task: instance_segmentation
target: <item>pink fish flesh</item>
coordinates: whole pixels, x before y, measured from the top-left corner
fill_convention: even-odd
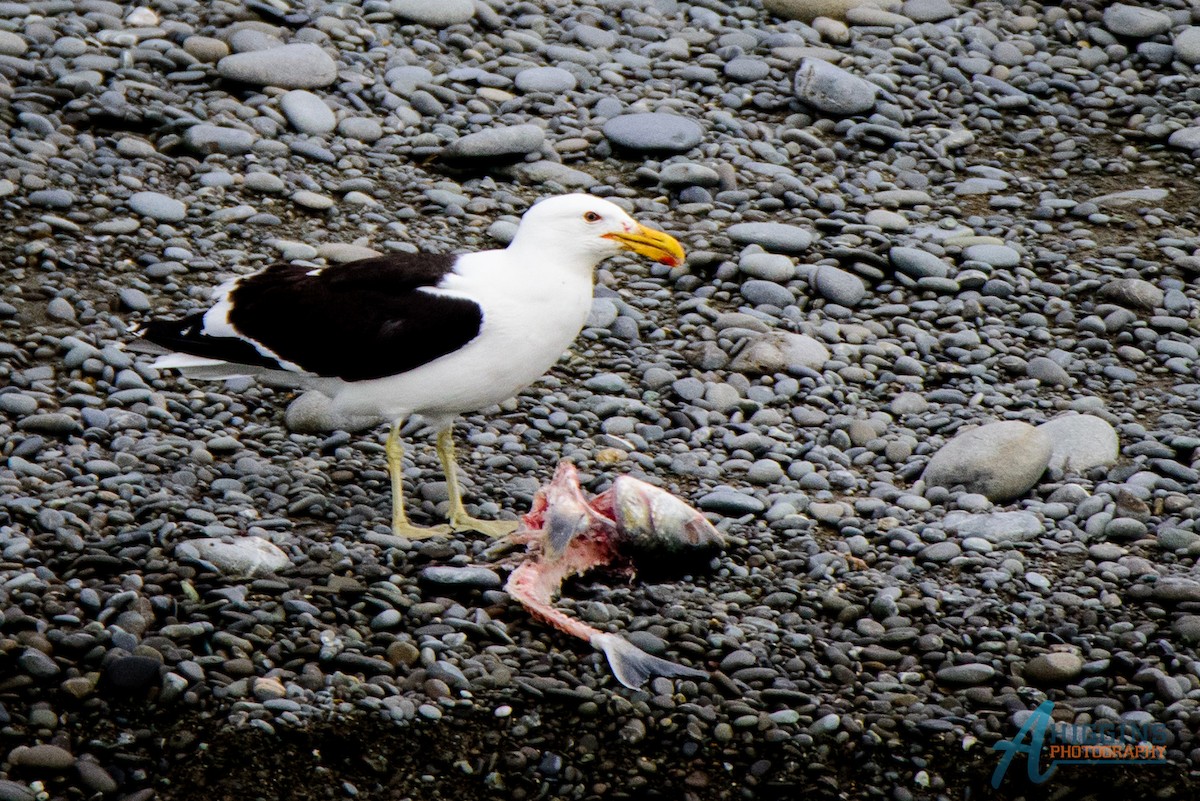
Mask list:
[[[617,477],[610,489],[589,501],[582,492],[574,465],[561,461],[551,482],[537,492],[531,509],[513,539],[527,544],[533,557],[516,568],[507,580],[506,591],[538,618],[586,642],[604,653],[618,682],[636,690],[652,675],[706,678],[707,673],[647,654],[616,634],[599,631],[553,607],[553,602],[565,580],[600,566],[629,563],[631,552],[659,551],[670,554],[692,549],[713,551],[724,545],[722,535],[696,510],[664,490],[628,476]]]

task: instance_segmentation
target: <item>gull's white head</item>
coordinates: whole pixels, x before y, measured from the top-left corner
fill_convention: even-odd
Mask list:
[[[524,214],[510,248],[532,252],[539,251],[547,255],[577,256],[588,260],[591,266],[624,250],[632,251],[661,263],[676,266],[683,265],[684,252],[680,244],[671,236],[640,224],[613,202],[585,194],[572,194],[549,198],[537,203]]]

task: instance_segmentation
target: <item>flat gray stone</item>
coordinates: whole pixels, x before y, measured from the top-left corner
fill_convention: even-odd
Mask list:
[[[202,123],[189,127],[184,134],[184,143],[191,149],[202,154],[240,155],[249,152],[259,137],[255,134],[241,129],[222,126],[206,123]]]
[[[798,100],[819,111],[836,116],[849,116],[863,114],[873,109],[877,101],[878,87],[869,81],[826,61],[816,58],[806,58],[801,61],[794,78],[793,91]]]
[[[481,589],[495,589],[500,587],[502,583],[500,576],[492,570],[484,567],[467,567],[431,566],[423,569],[418,576],[424,582],[444,587],[457,587]]]
[[[1152,37],[1169,31],[1171,27],[1171,18],[1162,12],[1123,3],[1115,3],[1105,9],[1103,17],[1104,24],[1108,31],[1117,36],[1142,39]]]
[[[745,282],[740,289],[742,296],[753,305],[769,305],[782,308],[792,305],[795,301],[795,297],[790,289],[770,280],[751,279]]]
[[[1005,268],[1011,268],[1019,266],[1021,259],[1020,253],[1016,250],[1005,245],[985,244],[968,246],[963,252],[964,259],[982,262],[994,267]]]
[[[135,213],[151,218],[159,222],[179,222],[185,220],[187,213],[187,207],[183,202],[161,193],[148,191],[134,193],[129,199],[128,204]]]
[[[697,503],[698,507],[703,510],[734,517],[739,517],[749,514],[761,514],[765,509],[765,505],[756,498],[751,495],[733,490],[716,490],[701,497]]]
[[[75,196],[69,190],[61,189],[44,189],[31,192],[28,200],[32,205],[59,210],[70,208],[75,203]]]
[[[511,126],[497,127],[465,135],[447,145],[441,152],[441,158],[448,162],[500,162],[517,160],[530,153],[539,151],[545,139],[545,131],[540,127],[531,123]]]
[[[845,22],[847,12],[851,9],[867,6],[875,6],[874,0],[763,0],[763,9],[778,17],[810,23],[819,17],[826,17]]]
[[[72,417],[65,413],[57,412],[47,412],[27,416],[20,420],[16,427],[20,430],[37,433],[56,435],[64,435],[78,433],[81,429],[79,423]]]
[[[977,685],[988,681],[993,678],[996,672],[990,665],[978,663],[948,666],[937,671],[936,676],[937,681],[948,684],[963,685]]]
[[[714,187],[720,184],[720,175],[712,168],[702,165],[689,162],[668,164],[659,172],[659,180],[666,187],[673,188],[692,186]]]
[[[401,19],[434,28],[442,28],[471,21],[475,14],[475,7],[472,0],[438,0],[434,3],[427,0],[392,0],[389,6],[390,11]]]
[[[947,487],[963,486],[967,491],[981,494],[994,502],[1005,502],[1021,496],[1036,484],[1049,463],[1053,447],[1049,436],[1031,425],[1018,421],[1001,421],[980,426],[959,434],[943,445],[929,461],[922,476],[927,485]]]
[[[372,143],[383,137],[383,127],[377,120],[367,117],[346,117],[337,126],[338,133],[345,137],[358,140],[367,143]]]
[[[928,277],[945,278],[949,276],[950,268],[948,264],[935,254],[919,248],[896,246],[889,249],[889,258],[892,265],[899,271],[913,278],[919,279]]]
[[[795,276],[796,266],[790,258],[781,254],[758,252],[745,253],[740,259],[738,266],[740,272],[751,277],[778,283],[782,283],[790,280]]]
[[[603,127],[603,134],[615,146],[640,152],[681,153],[689,150],[702,142],[704,130],[700,124],[689,118],[673,114],[656,112],[622,114],[608,120]]]
[[[337,80],[337,64],[320,46],[309,43],[295,43],[263,50],[232,54],[220,60],[217,65],[217,72],[226,79],[259,86],[272,86],[288,89],[308,89],[328,86]]]
[[[59,746],[48,744],[40,744],[18,750],[14,749],[9,758],[15,764],[31,768],[38,768],[55,771],[64,771],[70,769],[75,763],[75,757],[67,750]]]
[[[954,533],[963,540],[979,538],[993,544],[1004,544],[1014,542],[1026,541],[1044,533],[1045,527],[1041,520],[1031,512],[1019,511],[982,513],[974,513],[962,511],[953,511],[946,515],[943,524],[948,532]]]
[[[938,563],[947,562],[956,557],[960,556],[962,552],[961,546],[957,543],[951,540],[947,540],[942,542],[930,544],[921,550],[918,555],[921,560]]]
[[[766,78],[770,72],[770,65],[762,59],[747,57],[738,57],[727,62],[722,70],[728,78],[739,82],[748,83]]]
[[[1146,188],[1121,191],[1102,195],[1091,198],[1091,202],[1102,208],[1124,208],[1156,205],[1170,196],[1170,190],[1159,188]]]
[[[756,244],[768,251],[780,253],[796,253],[803,252],[812,244],[813,236],[809,231],[798,226],[781,223],[751,222],[732,225],[725,230],[732,241],[741,244]]]
[[[940,22],[958,16],[960,11],[947,0],[908,0],[899,8],[902,14],[917,23],[934,22]]]
[[[1176,603],[1200,601],[1200,582],[1188,579],[1173,577],[1167,577],[1159,580],[1153,585],[1152,596],[1158,600]]]
[[[514,77],[514,84],[519,91],[526,92],[558,93],[570,91],[576,88],[577,82],[575,76],[565,68],[551,67],[534,67],[522,70]]]

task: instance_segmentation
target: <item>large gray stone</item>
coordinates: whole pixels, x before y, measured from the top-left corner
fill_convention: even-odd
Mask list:
[[[161,193],[148,191],[134,193],[128,201],[131,209],[138,214],[148,217],[160,222],[178,222],[186,219],[187,207],[183,202]]]
[[[322,98],[304,89],[297,89],[285,93],[280,100],[280,108],[290,124],[299,132],[316,135],[321,135],[333,131],[336,125],[336,118],[334,112]]]
[[[781,18],[811,23],[819,17],[825,17],[845,22],[847,12],[851,9],[862,7],[877,7],[878,3],[871,0],[763,0],[763,8],[770,13]]]
[[[308,391],[303,393],[290,403],[286,411],[284,421],[288,429],[297,433],[326,433],[338,430],[354,432],[370,429],[386,420],[371,416],[351,416],[340,413],[334,406],[330,397],[316,391]]]
[[[790,258],[781,254],[760,252],[749,252],[742,255],[739,260],[739,270],[744,274],[755,278],[778,283],[782,283],[790,280],[795,276],[796,266]]]
[[[205,155],[209,154],[238,155],[249,152],[258,139],[257,135],[241,129],[221,126],[202,122],[189,128],[184,133],[184,143],[191,149]]]
[[[1049,462],[1050,466],[1071,473],[1081,473],[1094,467],[1116,464],[1119,454],[1119,442],[1117,433],[1113,426],[1101,418],[1092,415],[1069,413],[1042,424],[1036,428],[1048,436],[1052,444],[1052,453]]]
[[[1048,465],[1053,448],[1049,435],[1026,423],[1018,421],[1001,421],[980,426],[959,434],[943,445],[928,462],[922,477],[927,485],[947,487],[962,486],[969,492],[981,493],[994,502],[1005,502],[1021,496],[1036,484]]]
[[[1200,63],[1200,27],[1192,26],[1184,29],[1175,36],[1173,42],[1177,59],[1185,63],[1192,65]]]
[[[420,24],[433,28],[441,28],[470,21],[474,17],[475,9],[473,0],[438,0],[434,3],[429,0],[392,0],[389,7],[392,13],[401,19]]]
[[[576,78],[570,71],[559,67],[547,66],[545,67],[534,67],[522,70],[514,77],[514,84],[519,91],[526,92],[560,93],[572,90],[576,87]]]
[[[957,16],[961,12],[947,0],[908,0],[902,6],[900,10],[903,15],[919,23],[924,22],[939,22]]]
[[[1105,27],[1114,35],[1132,38],[1148,38],[1167,32],[1171,27],[1171,19],[1165,14],[1155,10],[1122,3],[1115,3],[1105,9],[1103,18]]]
[[[641,152],[680,153],[690,150],[701,142],[704,131],[700,124],[689,118],[674,114],[653,112],[626,114],[614,117],[606,122],[603,128],[604,135],[612,144],[622,148]]]
[[[1171,133],[1167,140],[1169,145],[1175,147],[1187,150],[1195,150],[1200,149],[1200,126],[1192,126],[1179,129]]]
[[[725,231],[732,241],[742,244],[756,244],[768,251],[780,253],[798,253],[807,249],[812,244],[813,234],[799,226],[781,223],[757,222],[732,224]]]
[[[762,374],[796,371],[805,368],[819,371],[830,358],[831,354],[823,344],[810,336],[788,332],[773,331],[760,335],[749,342],[736,357],[731,365],[732,370],[745,373]]]
[[[1045,532],[1045,527],[1042,521],[1031,512],[1021,511],[983,513],[974,513],[956,510],[946,515],[943,524],[947,531],[955,534],[962,539],[981,538],[990,543],[997,544],[1026,541]]]
[[[824,298],[840,305],[848,307],[853,307],[859,304],[866,297],[866,287],[863,281],[857,276],[839,268],[829,265],[821,265],[810,275],[810,283],[813,289]]]
[[[944,278],[948,276],[950,271],[949,265],[936,255],[923,249],[903,246],[896,246],[889,249],[889,258],[892,265],[899,271],[913,278],[918,279],[928,277]]]
[[[545,132],[541,127],[531,124],[516,125],[492,128],[463,136],[447,145],[441,152],[441,159],[451,163],[476,162],[510,162],[522,158],[527,154],[540,150],[545,138]]]
[[[1100,288],[1099,295],[1104,298],[1128,307],[1137,308],[1147,311],[1151,311],[1162,306],[1166,295],[1163,290],[1146,280],[1133,278],[1112,280]]]
[[[863,114],[873,109],[877,101],[878,86],[835,65],[817,58],[806,58],[801,61],[794,78],[794,92],[797,99],[813,108],[825,113],[840,116],[849,116]]]
[[[1063,652],[1052,652],[1035,657],[1026,664],[1024,671],[1024,676],[1037,684],[1056,684],[1068,682],[1076,678],[1082,673],[1083,661],[1081,657],[1076,654]]]
[[[175,547],[175,556],[199,559],[209,562],[225,575],[241,577],[252,577],[274,573],[288,565],[290,561],[285,553],[271,542],[256,536],[246,536],[226,540],[219,538],[201,538],[179,542]]]
[[[289,89],[308,89],[328,86],[337,80],[337,66],[333,59],[319,46],[309,43],[296,43],[268,49],[242,53],[235,53],[220,60],[217,65],[217,72],[225,79],[261,86],[273,86]]]

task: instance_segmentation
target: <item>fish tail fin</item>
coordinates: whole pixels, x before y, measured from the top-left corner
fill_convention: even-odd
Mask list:
[[[591,644],[604,653],[615,676],[622,685],[632,689],[639,689],[651,675],[670,677],[708,678],[708,672],[688,667],[650,655],[618,635],[610,633],[602,633],[591,637]]]

